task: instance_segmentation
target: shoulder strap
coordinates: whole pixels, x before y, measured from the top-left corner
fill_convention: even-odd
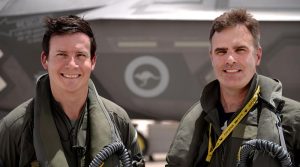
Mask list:
[[[108,123],[110,126],[112,134],[112,138],[113,142],[120,141],[121,141],[120,135],[116,127],[115,128],[115,124],[110,116],[110,115],[106,107],[105,106],[103,101],[97,91],[94,91],[95,95],[102,110],[108,122]],[[96,90],[95,86],[91,81],[88,86],[93,88],[93,90]]]

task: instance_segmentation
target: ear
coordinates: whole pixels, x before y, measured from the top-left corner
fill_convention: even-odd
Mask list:
[[[209,52],[209,56],[211,61],[212,66],[213,65],[213,61],[212,50],[210,48]]]
[[[43,51],[42,50],[41,57],[41,63],[44,69],[47,70],[48,68],[48,62],[46,53]]]
[[[92,70],[94,70],[96,64],[97,56],[95,55],[93,55],[93,58],[91,60]]]
[[[261,64],[260,63],[262,58],[262,48],[260,47],[257,48],[256,57],[257,59],[256,64],[257,66]]]

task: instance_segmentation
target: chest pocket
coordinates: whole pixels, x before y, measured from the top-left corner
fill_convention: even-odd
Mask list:
[[[257,109],[256,109],[252,111],[248,113],[248,114],[238,125],[233,131],[232,133],[232,137],[237,138],[243,139],[246,140],[256,139],[257,135],[258,127],[258,118]]]

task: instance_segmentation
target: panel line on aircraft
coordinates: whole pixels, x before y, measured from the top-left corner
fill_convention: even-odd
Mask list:
[[[130,48],[135,47],[133,48],[140,47],[145,47],[150,48],[148,47],[154,48],[152,47],[157,47],[157,42],[149,41],[133,41],[135,42],[127,41],[125,42],[121,41],[123,42],[118,42],[118,47],[123,48]]]
[[[210,46],[210,43],[206,41],[175,41],[174,44],[175,47],[195,47],[199,48],[197,47],[202,47],[206,48]]]

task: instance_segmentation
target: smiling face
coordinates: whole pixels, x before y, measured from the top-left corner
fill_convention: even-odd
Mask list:
[[[42,64],[44,68],[48,71],[49,75],[50,83],[53,96],[66,93],[86,93],[88,89],[88,83],[91,73],[95,66],[96,62],[96,56],[92,56],[90,53],[90,40],[88,36],[83,33],[72,33],[74,34],[56,35],[52,35],[49,46],[49,55],[47,56],[45,52],[42,52],[41,59]]]
[[[256,72],[256,68],[259,64],[261,60],[262,52],[261,48],[254,48],[254,41],[252,36],[248,29],[243,25],[238,25],[233,27],[227,28],[219,32],[215,32],[213,36],[212,35],[210,56],[211,58],[212,64],[216,78],[218,79],[220,83],[221,89],[242,89],[246,87]]]

